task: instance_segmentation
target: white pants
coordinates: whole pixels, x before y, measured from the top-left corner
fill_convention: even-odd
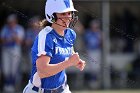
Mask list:
[[[24,87],[23,93],[43,93],[44,91],[40,89],[39,92],[37,92],[33,90],[32,91],[33,85],[29,80],[29,82],[25,88]],[[63,92],[60,93],[71,93],[70,89],[69,91],[69,86],[67,84],[66,87]]]
[[[19,70],[20,72],[19,67],[19,66],[21,59],[21,51],[20,47],[16,46],[14,47],[3,47],[2,50],[2,69],[4,77],[4,91],[7,91],[7,93],[12,92],[15,90],[15,84],[21,83],[20,82]]]
[[[87,59],[90,59],[86,62],[90,62],[88,64],[91,71],[98,73],[99,73],[100,69],[101,57],[101,51],[99,50],[92,50],[94,51],[90,50],[88,51],[87,52],[89,58]]]
[[[17,73],[19,70],[18,71],[20,61],[21,59],[21,52],[20,47],[12,47],[8,48],[4,47],[6,48],[3,47],[2,50],[2,63],[3,73],[5,77],[9,77],[11,74],[15,79],[17,75]]]

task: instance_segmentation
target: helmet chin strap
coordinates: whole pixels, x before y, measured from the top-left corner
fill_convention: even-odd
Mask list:
[[[54,23],[56,24],[63,27],[67,27],[65,26],[64,26],[55,22]]]
[[[69,20],[69,23],[70,21],[69,26],[67,26],[65,21],[61,18],[57,18],[60,19],[65,25],[66,26],[56,23],[55,21],[54,23],[60,26],[67,28],[69,27],[70,28],[74,28],[74,27],[78,20],[78,16],[74,16],[76,15],[74,13],[71,20]]]
[[[53,22],[58,25],[63,27],[68,28],[67,24],[66,23],[62,18],[57,18],[60,19],[65,25],[66,26],[56,23],[57,22]],[[72,21],[70,20],[69,20],[70,22]]]

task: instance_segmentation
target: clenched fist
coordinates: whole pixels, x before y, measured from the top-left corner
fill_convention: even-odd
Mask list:
[[[85,67],[86,65],[86,62],[81,59],[80,60],[76,66],[79,70],[80,69],[81,72]]]

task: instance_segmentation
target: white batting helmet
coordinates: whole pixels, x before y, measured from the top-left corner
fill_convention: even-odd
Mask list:
[[[54,22],[54,18],[53,14],[56,13],[62,13],[72,11],[78,11],[74,8],[72,0],[47,0],[45,8],[45,12],[46,18],[48,22],[53,23]]]

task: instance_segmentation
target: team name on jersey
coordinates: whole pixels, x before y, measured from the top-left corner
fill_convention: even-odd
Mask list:
[[[64,54],[62,55],[72,54],[72,48],[69,47],[67,48],[56,47],[55,50],[55,54]]]

